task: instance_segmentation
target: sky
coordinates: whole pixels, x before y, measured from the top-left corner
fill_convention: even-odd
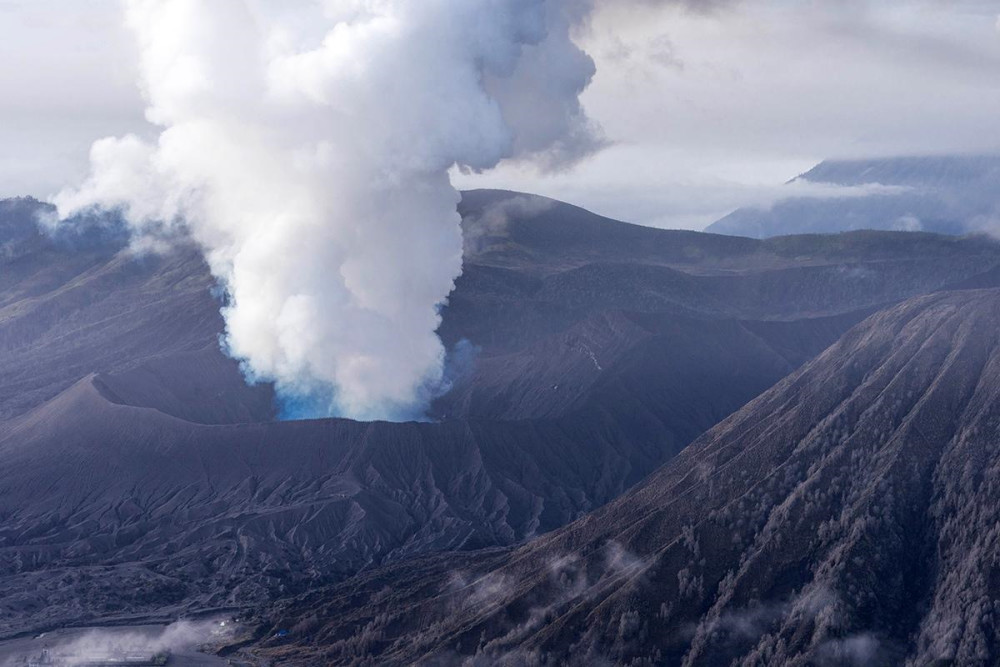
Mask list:
[[[975,0],[876,1],[854,0],[754,0],[679,4],[644,0],[604,3],[573,37],[596,61],[597,73],[582,102],[589,116],[600,125],[606,148],[578,163],[550,172],[510,161],[482,174],[452,174],[459,187],[500,187],[549,195],[619,219],[657,226],[699,229],[741,205],[765,205],[782,195],[781,184],[825,158],[1000,152],[1000,3]],[[95,139],[133,132],[152,137],[138,86],[137,52],[116,0],[0,0],[0,173],[0,195],[48,197],[87,174],[89,149]]]

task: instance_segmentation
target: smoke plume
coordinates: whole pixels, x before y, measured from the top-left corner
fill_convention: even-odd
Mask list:
[[[569,164],[594,150],[601,142],[577,99],[595,73],[592,60],[572,43],[571,30],[589,11],[584,0],[334,0],[295,4],[294,11],[263,0],[125,0],[125,18],[138,43],[148,120],[157,128],[155,136],[107,138],[94,142],[88,179],[54,196],[61,220],[95,208],[116,210],[129,222],[135,248],[157,249],[188,236],[202,247],[208,265],[227,292],[225,345],[253,380],[275,381],[279,392],[312,414],[397,419],[418,417],[441,383],[444,351],[436,334],[439,312],[461,271],[462,241],[450,169],[487,170],[506,159],[529,160],[548,170]]]

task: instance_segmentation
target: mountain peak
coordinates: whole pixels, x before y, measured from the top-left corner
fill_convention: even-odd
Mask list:
[[[1000,155],[927,156],[825,161],[789,182],[789,195],[768,207],[739,209],[707,227],[708,232],[757,238],[806,233],[832,233],[863,229],[932,232],[957,235],[973,232],[994,230],[1000,205]],[[824,186],[820,191],[812,191],[802,185]]]

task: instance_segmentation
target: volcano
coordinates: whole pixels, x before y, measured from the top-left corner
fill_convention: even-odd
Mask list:
[[[460,561],[537,539],[524,554],[550,543],[553,529],[591,524],[621,504],[591,515],[676,457],[685,475],[709,464],[686,453],[688,444],[807,362],[872,313],[917,296],[951,288],[995,285],[1000,245],[986,238],[876,232],[756,240],[645,228],[601,218],[574,206],[518,193],[478,191],[465,194],[461,207],[466,244],[464,273],[444,310],[440,334],[449,350],[450,391],[438,398],[424,422],[278,421],[281,406],[269,385],[247,386],[238,364],[220,351],[222,296],[195,248],[181,244],[165,254],[137,254],[107,220],[81,234],[46,236],[34,222],[45,206],[32,200],[9,200],[0,207],[4,248],[0,288],[0,634],[5,636],[65,625],[167,619],[209,608],[268,615],[272,604],[332,586],[351,585],[380,568],[443,552]],[[711,592],[716,571],[702,573],[696,561],[686,569],[685,587]],[[625,553],[651,553],[631,536],[615,536]],[[568,621],[546,625],[548,634],[580,627]],[[822,396],[807,395],[800,409],[819,409]],[[686,656],[685,639],[659,649]],[[650,539],[665,532],[651,523],[639,533]],[[701,622],[694,611],[670,621]],[[763,501],[746,495],[747,512]],[[800,580],[791,578],[786,594],[799,590]],[[532,646],[556,649],[540,636]],[[438,649],[415,641],[412,651]],[[707,497],[698,511],[714,512]]]
[[[1000,548],[1000,469],[997,447],[1000,418],[1000,291],[993,289],[921,296],[871,316],[819,356],[720,423],[626,495],[566,527],[514,549],[423,558],[367,573],[331,588],[304,595],[276,611],[271,622],[298,629],[299,639],[265,642],[267,657],[307,659],[310,664],[350,664],[361,654],[387,664],[557,664],[802,665],[943,664],[988,665],[997,663]]]

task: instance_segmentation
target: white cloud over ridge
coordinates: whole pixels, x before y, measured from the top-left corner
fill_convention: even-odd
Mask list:
[[[701,229],[739,206],[760,205],[782,183],[826,159],[1000,153],[1000,80],[994,75],[1000,65],[1000,38],[995,30],[996,4],[979,0],[847,0],[843,2],[793,2],[786,0],[741,0],[714,12],[690,12],[678,7],[623,8],[614,2],[601,3],[580,42],[599,65],[593,84],[583,96],[584,107],[602,126],[611,146],[568,174],[546,175],[520,165],[506,165],[483,176],[461,180],[462,187],[495,187],[533,191],[580,205],[610,217],[656,226]]]

